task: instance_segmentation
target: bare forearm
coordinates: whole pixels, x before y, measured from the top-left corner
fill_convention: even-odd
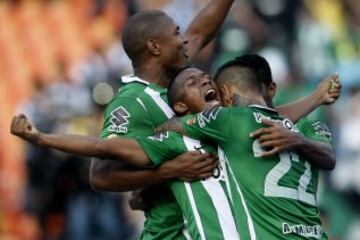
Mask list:
[[[234,1],[235,0],[211,0],[206,7],[203,8],[193,20],[186,31],[185,34],[189,41],[189,56],[192,57],[212,40],[214,36],[224,21]]]
[[[88,136],[75,135],[67,134],[52,134],[40,133],[38,138],[35,143],[41,146],[55,149],[69,153],[79,155],[91,157],[91,156],[102,157],[107,157],[96,151],[97,147],[96,147],[101,140],[97,138]]]
[[[296,148],[297,152],[308,161],[311,165],[323,170],[333,170],[336,164],[336,159],[335,154],[331,145],[329,144],[324,143],[316,141],[314,141],[304,137],[301,137],[301,144],[297,147]]]
[[[151,169],[145,170],[130,168],[123,164],[117,162],[95,159],[95,157],[92,161],[90,172],[90,182],[93,189],[99,191],[122,192],[135,190],[146,187],[166,181],[171,179],[175,177],[168,171],[164,168],[160,167],[155,169]]]
[[[288,118],[293,122],[295,123],[301,118],[306,116],[322,104],[321,99],[314,93],[304,98],[294,102],[287,104],[282,105],[278,107],[277,108],[280,114]]]
[[[115,161],[119,161],[124,162],[133,166],[145,166],[149,164],[149,160],[148,158],[139,145],[136,140],[128,138],[101,139],[88,136],[65,134],[64,135],[58,134],[50,134],[40,133],[36,142],[37,144],[45,147],[52,148],[69,153],[89,157],[106,158],[110,158]]]

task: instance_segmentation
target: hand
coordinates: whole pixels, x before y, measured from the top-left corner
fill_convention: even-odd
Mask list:
[[[315,93],[318,97],[322,105],[328,105],[334,103],[339,97],[341,93],[341,90],[342,86],[340,82],[339,75],[332,75],[321,81],[316,90]]]
[[[28,120],[24,114],[20,114],[14,117],[13,117],[10,129],[11,133],[12,134],[17,136],[27,141],[32,142],[34,143],[38,141],[40,133],[39,132],[34,125],[31,124]]]
[[[207,153],[203,154],[199,151],[191,151],[178,156],[175,160],[167,161],[159,167],[162,168],[174,177],[186,181],[202,180],[211,177],[215,168],[217,167],[218,163],[218,157]]]
[[[261,128],[251,133],[250,132],[250,137],[258,139],[261,147],[265,149],[260,155],[260,157],[267,157],[296,147],[301,144],[301,138],[299,134],[291,131],[285,127],[281,123],[277,123],[273,121],[265,119],[262,119],[262,123],[263,123],[269,127]]]
[[[130,206],[131,210],[139,210],[144,211],[148,209],[149,209],[149,207],[144,198],[142,192],[143,194],[144,189],[142,189],[140,190],[132,191],[131,193],[131,197],[130,197],[128,202]]]
[[[180,122],[180,119],[177,117],[173,117],[166,122],[161,125],[155,129],[155,133],[157,134],[168,131],[172,131],[177,132],[181,134],[184,134],[184,132]]]

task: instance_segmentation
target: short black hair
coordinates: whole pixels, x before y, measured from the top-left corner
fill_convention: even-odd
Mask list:
[[[170,107],[174,110],[174,106],[176,102],[181,100],[183,98],[184,94],[184,92],[180,89],[180,85],[178,81],[175,81],[180,74],[184,71],[190,68],[190,66],[188,66],[176,71],[174,71],[174,74],[170,83],[167,88],[167,93],[168,103]]]
[[[146,40],[153,38],[159,38],[164,30],[161,26],[164,22],[171,18],[163,12],[158,10],[147,10],[136,14],[129,18],[128,22],[125,25],[122,35],[122,40],[125,52],[132,61],[133,65],[137,63],[143,54],[146,47]]]
[[[225,70],[234,67],[241,67],[251,69],[255,75],[257,81],[264,84],[268,87],[273,81],[272,76],[271,69],[269,64],[265,58],[259,55],[255,54],[247,54],[236,58],[227,62],[219,68],[214,78],[215,81],[219,80],[219,76],[222,75]]]

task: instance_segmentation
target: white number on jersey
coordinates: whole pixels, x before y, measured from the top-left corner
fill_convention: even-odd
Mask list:
[[[307,162],[304,163],[305,169],[304,173],[301,175],[297,189],[291,188],[289,187],[279,186],[279,182],[282,177],[289,172],[292,166],[292,162],[299,162],[299,156],[295,152],[289,151],[279,153],[280,161],[278,164],[273,167],[267,175],[265,181],[264,191],[264,195],[270,197],[279,197],[288,198],[301,201],[307,203],[311,205],[316,206],[316,199],[315,195],[310,193],[306,192],[307,187],[310,182],[312,176],[311,169],[311,165]],[[262,150],[259,144],[259,140],[255,140],[253,144],[253,148],[254,156],[258,157]]]

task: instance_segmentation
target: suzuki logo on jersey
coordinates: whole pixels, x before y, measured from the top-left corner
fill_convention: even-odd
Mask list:
[[[199,126],[202,128],[206,126],[206,123],[208,123],[212,120],[215,120],[217,116],[221,109],[221,107],[213,107],[206,110],[199,114],[198,113],[198,118]]]
[[[148,139],[155,141],[157,141],[161,142],[165,139],[169,138],[169,132],[164,132],[166,133],[160,133],[153,136],[148,137]]]
[[[112,125],[109,127],[109,131],[119,133],[127,133],[128,129],[126,126],[129,122],[129,120],[128,120],[131,116],[125,108],[121,106],[113,111],[112,113],[111,111],[111,116],[110,121]]]

